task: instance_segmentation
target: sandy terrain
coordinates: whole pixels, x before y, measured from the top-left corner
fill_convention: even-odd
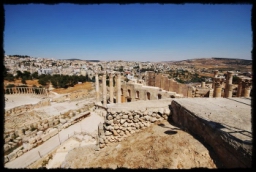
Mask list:
[[[88,91],[92,89],[92,85],[94,85],[90,82],[86,82],[81,84],[76,84],[74,87],[70,87],[66,89],[62,88],[60,88],[52,90],[53,91],[59,94],[64,94],[69,93],[83,89],[87,89]]]
[[[122,141],[118,143],[113,143],[99,151],[95,151],[92,146],[79,147],[74,149],[68,154],[64,163],[63,162],[63,167],[70,168],[98,168],[96,167],[105,168],[141,168],[156,169],[160,168],[179,169],[186,169],[203,167],[206,168],[216,168],[216,164],[217,160],[214,154],[209,152],[205,146],[189,134],[170,124],[166,120],[145,129],[126,138]]]

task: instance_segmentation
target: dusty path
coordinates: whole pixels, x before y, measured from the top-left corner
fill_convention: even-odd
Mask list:
[[[21,156],[12,161],[5,164],[6,169],[7,168],[25,168],[32,163],[41,158],[38,152],[40,152],[40,155],[43,156],[45,155],[52,150],[60,145],[60,141],[61,143],[63,142],[73,135],[75,131],[80,132],[81,130],[90,133],[94,132],[97,128],[99,123],[103,121],[103,118],[99,116],[96,113],[92,112],[90,116],[75,124],[67,128],[60,131],[59,136],[58,134],[54,136],[45,142],[41,145],[25,153]]]
[[[73,149],[67,156],[63,166],[66,168],[95,168],[99,167],[104,168],[139,168],[156,169],[160,168],[177,169],[186,169],[203,167],[204,168],[216,168],[215,158],[213,153],[208,150],[204,145],[189,134],[170,124],[166,121],[162,121],[157,124],[155,124],[144,130],[130,136],[118,143],[113,143],[99,151],[94,151],[93,147],[81,147]]]

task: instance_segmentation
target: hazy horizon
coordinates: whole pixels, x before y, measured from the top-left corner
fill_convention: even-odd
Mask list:
[[[222,5],[184,4],[186,5],[167,4],[163,5],[157,4],[136,4],[126,5],[112,4],[90,5],[60,4],[56,5],[34,4],[27,5],[4,5],[5,13],[4,44],[4,50],[6,55],[27,55],[33,57],[61,59],[73,59],[109,61],[114,60],[151,62],[172,61],[177,61],[202,58],[211,58],[213,57],[252,60],[251,53],[252,48],[251,13],[252,5],[239,5],[241,4]]]

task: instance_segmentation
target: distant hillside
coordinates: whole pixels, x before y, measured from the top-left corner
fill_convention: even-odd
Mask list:
[[[207,69],[225,71],[234,71],[247,72],[251,72],[252,68],[252,60],[242,59],[223,58],[214,57],[212,58],[205,58],[191,59],[179,61],[171,62],[169,62],[169,64],[174,65],[188,66],[193,67],[197,69]]]
[[[76,61],[81,61],[94,62],[100,62],[100,60],[88,60],[74,59],[61,59],[59,60],[63,60]]]
[[[82,61],[84,60],[78,59],[63,59],[61,60],[66,60],[73,61],[78,60]]]
[[[100,62],[100,60],[87,60],[85,61],[92,62]]]

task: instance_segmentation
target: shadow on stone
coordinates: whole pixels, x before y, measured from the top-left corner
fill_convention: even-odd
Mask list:
[[[165,134],[172,135],[177,133],[177,131],[168,130],[164,132]]]
[[[159,124],[157,125],[163,127],[165,126],[163,123],[161,123]]]

